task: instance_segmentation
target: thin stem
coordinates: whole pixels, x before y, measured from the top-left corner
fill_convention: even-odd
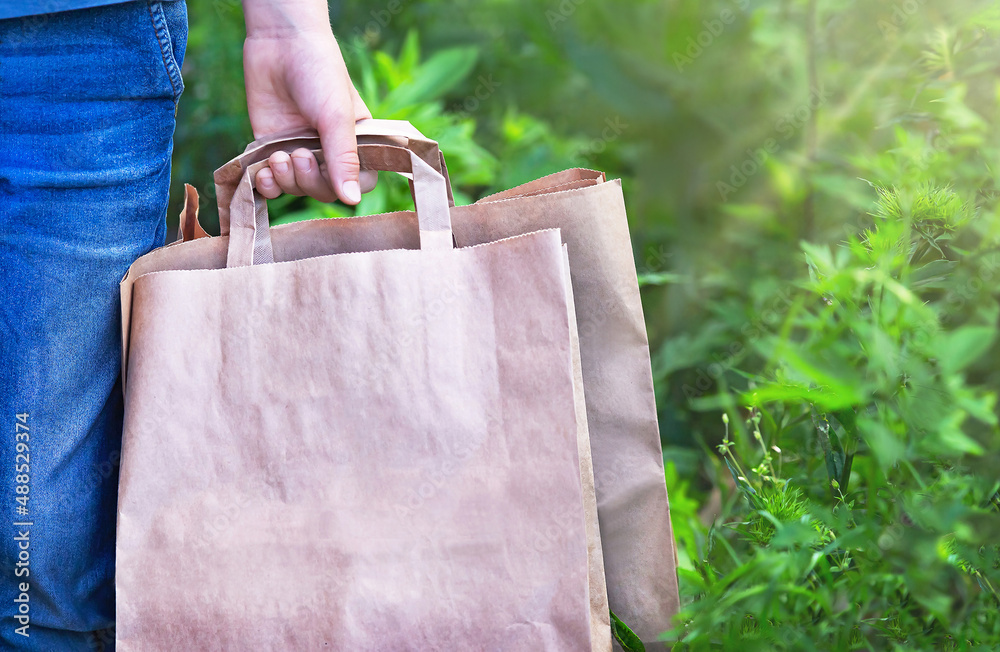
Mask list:
[[[803,211],[804,220],[803,229],[803,239],[811,240],[814,231],[815,213],[815,190],[812,178],[818,157],[817,117],[818,107],[809,114],[806,131],[807,181],[807,194],[804,202]],[[817,32],[816,28],[817,0],[809,0],[807,11],[807,71],[810,94],[815,95],[820,93],[817,66]]]

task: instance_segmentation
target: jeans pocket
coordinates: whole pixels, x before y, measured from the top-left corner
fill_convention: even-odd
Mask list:
[[[160,48],[164,67],[171,84],[175,104],[179,99],[184,89],[181,67],[186,47],[187,33],[187,21],[186,8],[184,0],[175,0],[164,2],[147,0],[148,9]]]

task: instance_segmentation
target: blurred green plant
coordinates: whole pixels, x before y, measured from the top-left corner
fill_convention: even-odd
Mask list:
[[[994,504],[999,486],[995,472],[1000,446],[995,389],[970,380],[995,343],[1000,306],[993,297],[981,297],[973,307],[958,298],[977,283],[1000,277],[1000,241],[983,237],[984,216],[952,190],[921,184],[911,190],[876,187],[871,226],[835,247],[802,243],[809,276],[796,280],[793,297],[778,329],[752,344],[762,363],[757,373],[745,373],[747,390],[727,395],[750,406],[742,444],[726,435],[717,448],[733,481],[726,483],[715,473],[715,485],[733,487],[745,500],[748,516],[737,506],[721,521],[739,533],[730,537],[714,528],[696,544],[702,553],[682,572],[694,601],[685,607],[675,649],[725,649],[754,642],[762,649],[897,649],[916,650],[995,649],[1000,642],[997,593],[1000,525]],[[759,460],[748,474],[737,459]],[[741,411],[729,407],[723,418],[727,422]],[[744,627],[748,615],[756,625]]]
[[[669,637],[677,649],[841,650],[998,650],[997,468],[1000,439],[997,422],[1000,225],[993,168],[1000,152],[997,134],[999,7],[986,2],[850,4],[818,1],[758,3],[749,6],[751,46],[734,42],[742,24],[733,20],[725,48],[709,46],[687,66],[687,73],[724,74],[714,55],[742,58],[741,74],[803,89],[822,87],[822,103],[800,103],[771,121],[748,121],[764,128],[720,179],[738,188],[713,202],[728,227],[702,249],[730,266],[692,264],[697,253],[654,255],[671,263],[679,282],[657,289],[675,309],[683,293],[702,302],[700,325],[663,338],[653,360],[662,427],[691,434],[703,452],[701,469],[666,476],[672,493],[681,488],[684,502],[671,508],[687,553],[681,557],[685,609]],[[720,411],[739,426],[731,440],[714,425]],[[702,20],[714,20],[727,3],[703,3]],[[795,46],[790,24],[804,25],[812,39]],[[758,62],[773,67],[774,76],[756,68]],[[728,248],[741,238],[743,254]],[[782,133],[798,122],[787,142]]]

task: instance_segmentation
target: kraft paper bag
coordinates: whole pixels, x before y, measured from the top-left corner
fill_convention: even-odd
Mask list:
[[[620,180],[606,181],[602,173],[574,168],[453,210],[454,234],[459,246],[469,246],[539,229],[559,228],[568,251],[576,311],[600,529],[610,609],[637,633],[649,651],[667,649],[656,638],[669,627],[679,608],[676,549],[670,518],[655,403],[648,343]]]
[[[410,174],[417,212],[268,228],[266,206],[250,183],[262,163],[246,159],[220,171],[221,180],[238,171],[229,207],[227,237],[201,237],[186,209],[181,240],[138,259],[122,283],[125,420],[118,508],[116,633],[118,650],[415,650],[448,649],[559,650],[608,649],[607,610],[587,424],[593,413],[585,396],[585,350],[576,338],[571,259],[557,227],[457,248],[443,158],[418,134],[368,124],[376,133],[358,148],[364,167]]]
[[[650,651],[666,647],[656,642],[658,635],[668,629],[679,608],[676,548],[670,520],[647,337],[620,180],[606,181],[603,173],[573,168],[485,198],[472,205],[451,208],[456,246],[466,247],[547,228],[559,228],[568,250],[579,332],[580,351],[607,590],[611,610],[637,633]],[[291,258],[364,248],[399,246],[411,218],[408,212],[337,220],[290,224],[284,234],[282,255]],[[422,139],[408,123],[375,120],[359,123],[359,133],[377,133],[385,138]],[[258,160],[280,141],[293,142],[303,133],[277,136],[248,146],[245,160]],[[421,156],[448,177],[442,158],[434,148],[421,145]],[[231,172],[216,188],[233,188]]]

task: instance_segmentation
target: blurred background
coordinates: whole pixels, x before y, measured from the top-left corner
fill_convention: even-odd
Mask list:
[[[1000,223],[994,169],[1000,162],[1000,4],[978,0],[414,0],[363,2],[330,0],[331,19],[355,83],[375,117],[408,120],[443,147],[460,204],[568,167],[593,167],[623,181],[650,342],[671,505],[680,551],[684,611],[669,636],[682,649],[1000,649],[997,500],[1000,441],[996,409]],[[171,226],[175,226],[185,181],[201,190],[203,224],[217,233],[211,173],[251,141],[242,77],[242,12],[239,0],[189,0],[190,34],[174,154]],[[275,222],[354,214],[354,209],[286,196],[270,203]],[[410,207],[405,181],[385,175],[357,209],[364,214]]]

